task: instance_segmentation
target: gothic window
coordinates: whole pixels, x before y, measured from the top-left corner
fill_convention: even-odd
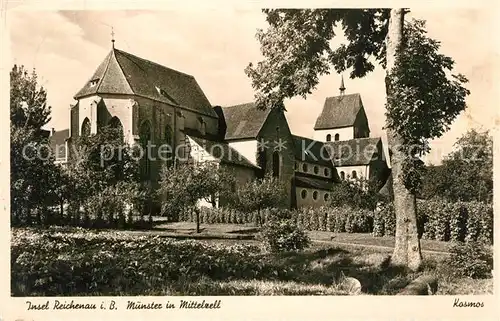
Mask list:
[[[257,164],[261,169],[259,173],[260,173],[259,177],[264,177],[264,175],[266,172],[266,161],[267,163],[266,155],[266,151],[263,149],[259,149],[257,153]]]
[[[82,124],[81,132],[81,136],[87,137],[90,136],[91,131],[91,127],[90,120],[87,118],[85,118]]]
[[[352,178],[355,179],[357,178],[357,173],[354,169],[352,172]]]
[[[151,127],[149,122],[145,120],[142,124],[140,128],[140,145],[143,151],[142,156],[140,169],[141,171],[141,178],[145,180],[149,180],[151,172],[151,161],[148,156],[149,152],[148,151],[148,144],[151,140]]]
[[[168,167],[172,163],[171,156],[173,153],[173,147],[174,149],[173,142],[173,133],[171,127],[168,125],[167,124],[165,128],[164,139],[165,143],[167,146],[163,149],[168,151],[168,155],[166,156],[168,160]]]
[[[339,141],[339,134],[337,134],[339,133],[335,134],[335,141]]]
[[[280,175],[280,157],[279,152],[275,151],[273,154],[272,163],[273,177],[279,177]]]
[[[341,179],[344,180],[345,179],[345,175],[344,171],[341,171],[340,174]]]
[[[111,118],[109,122],[108,121],[108,125],[111,129],[115,130],[117,135],[123,139],[124,136],[122,123],[121,122],[118,117],[114,116],[116,117]]]
[[[326,141],[329,142],[331,141],[331,134],[328,134],[326,137]]]
[[[199,132],[203,135],[207,134],[206,133],[206,124],[202,117],[199,117],[198,120]]]

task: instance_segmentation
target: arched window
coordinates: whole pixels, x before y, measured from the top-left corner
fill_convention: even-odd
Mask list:
[[[307,173],[308,171],[308,167],[306,163],[303,163],[302,167],[302,171]]]
[[[257,166],[261,167],[260,168],[260,172],[259,170],[258,175],[260,177],[264,177],[265,174],[267,169],[267,161],[266,152],[264,148],[259,148],[258,152],[257,153]]]
[[[303,189],[301,192],[301,198],[304,199],[307,197],[307,190]]]
[[[331,140],[331,134],[327,134],[326,139],[327,142],[330,142]]]
[[[318,166],[314,166],[313,171],[315,172],[313,173],[317,175],[319,172],[319,167]]]
[[[324,195],[324,200],[325,202],[328,201],[329,197],[329,195],[330,194],[326,193]]]
[[[174,151],[173,150],[174,146],[173,145],[173,133],[171,127],[168,125],[166,125],[164,135],[164,142],[166,145],[164,149],[162,149],[168,151],[168,154],[163,156],[167,157],[167,163],[169,167],[172,162],[173,162],[172,156]]]
[[[316,200],[317,200],[318,196],[318,191],[314,191],[313,194],[313,199]]]
[[[328,168],[324,168],[324,176],[329,177],[330,173]]]
[[[85,118],[82,124],[81,132],[81,136],[87,137],[90,136],[91,132],[91,127],[90,120],[87,118]]]
[[[357,178],[357,173],[354,169],[352,172],[352,178],[355,179]]]
[[[112,117],[108,123],[108,125],[111,129],[115,130],[117,135],[123,139],[124,135],[123,130],[123,126],[121,122],[118,117],[114,116],[116,117]]]
[[[339,141],[339,134],[337,134],[339,133],[335,134],[335,139],[334,137],[335,141]]]
[[[279,152],[275,151],[273,154],[272,159],[272,163],[273,177],[279,177],[280,175],[280,157]]]
[[[151,127],[149,121],[144,121],[141,126],[139,135],[140,139],[140,145],[143,152],[143,156],[141,160],[141,164],[140,168],[141,172],[141,178],[145,180],[149,180],[151,172],[151,161],[148,156],[149,152],[148,151],[148,144],[151,140]]]
[[[344,171],[341,171],[340,174],[341,179],[344,180],[345,179],[345,175]]]

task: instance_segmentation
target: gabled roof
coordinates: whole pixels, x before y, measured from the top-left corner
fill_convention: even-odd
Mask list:
[[[212,117],[217,117],[212,108],[210,103],[193,76],[177,71],[117,49],[113,48],[96,70],[93,75],[80,91],[73,97],[77,99],[96,94],[120,94],[137,95],[175,105]]]
[[[373,160],[378,159],[382,159],[383,153],[380,148],[381,140],[378,136],[377,138],[360,138],[343,141],[326,142],[327,148],[333,160],[333,164],[336,166],[344,166],[367,165]]]
[[[325,147],[323,142],[313,140],[309,138],[293,135],[292,135],[295,157],[298,160],[310,163],[326,166],[333,169],[333,164],[331,161],[331,157],[328,151],[328,148]]]
[[[323,109],[316,121],[314,129],[316,130],[338,128],[352,126],[354,125],[356,118],[359,112],[363,107],[360,94],[356,93],[354,94],[344,95],[326,98]]]
[[[261,110],[256,108],[255,102],[226,107],[221,107],[227,128],[225,135],[225,140],[251,139],[257,137],[267,118],[272,109]]]
[[[227,144],[228,143],[209,140],[202,138],[188,135],[188,137],[194,141],[198,145],[202,148],[209,154],[217,161],[223,163],[237,165],[251,168],[258,169],[258,167],[250,162],[250,161]]]
[[[69,136],[69,129],[63,129],[65,130],[54,131],[50,137],[49,138],[49,142],[51,149],[53,152],[56,159],[63,158],[65,158],[67,153],[66,148],[66,143],[65,145],[66,140]]]
[[[379,194],[384,197],[388,200],[392,201],[394,198],[393,184],[393,180],[392,171],[391,171],[387,178],[385,183],[379,191]]]

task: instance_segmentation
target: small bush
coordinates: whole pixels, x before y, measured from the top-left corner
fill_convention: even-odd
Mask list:
[[[490,247],[480,242],[470,241],[472,242],[458,242],[453,245],[450,250],[451,254],[449,258],[446,260],[445,265],[447,267],[448,273],[455,277],[486,278],[491,277],[491,271],[493,268],[493,252]]]
[[[306,232],[302,229],[291,219],[272,219],[265,224],[261,235],[262,240],[267,250],[274,253],[296,251],[300,251],[310,246],[310,239]]]

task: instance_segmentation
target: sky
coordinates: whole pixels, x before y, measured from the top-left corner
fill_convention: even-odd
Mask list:
[[[249,62],[258,62],[261,58],[259,44],[255,37],[257,28],[267,28],[264,15],[257,8],[235,9],[224,7],[224,9],[177,9],[170,11],[11,11],[7,14],[12,64],[23,65],[29,69],[36,68],[40,83],[48,90],[48,102],[52,107],[52,120],[47,126],[62,130],[69,126],[69,105],[75,102],[72,97],[86,82],[111,49],[111,26],[113,27],[116,48],[194,76],[212,105],[228,106],[252,101],[254,93],[249,79],[243,71]],[[464,74],[469,80],[467,87],[471,92],[467,99],[468,109],[458,117],[449,131],[431,143],[432,152],[426,158],[427,163],[439,163],[443,156],[452,151],[454,141],[472,127],[481,130],[493,129],[500,121],[495,107],[494,74],[497,58],[491,33],[495,26],[494,12],[486,7],[473,9],[446,8],[414,9],[409,16],[426,20],[429,35],[442,43],[441,52],[455,59],[455,72]],[[312,137],[315,120],[321,111],[325,98],[339,94],[340,75],[334,73],[321,77],[319,85],[307,99],[297,98],[285,102],[289,124],[294,134]],[[385,71],[378,67],[364,79],[349,79],[348,72],[344,74],[346,93],[360,93],[370,124],[371,136],[386,139],[383,127],[385,121],[384,110],[385,94],[384,79]]]

